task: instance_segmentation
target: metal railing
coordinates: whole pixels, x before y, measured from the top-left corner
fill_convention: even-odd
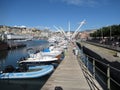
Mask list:
[[[108,89],[106,90],[111,90],[111,82],[112,82],[120,88],[120,84],[114,79],[112,78],[111,74],[111,72],[112,74],[111,69],[115,72],[120,73],[120,70],[114,67],[113,67],[109,64],[107,64],[90,56],[85,54],[81,54],[79,53],[78,57],[82,59],[79,60],[83,60],[82,61],[85,65],[88,70],[90,70],[89,67],[89,63],[93,64],[92,65],[91,69],[92,67],[92,72],[90,71],[93,77],[94,78],[98,80],[99,80],[99,81],[102,85],[103,88],[105,88],[105,90]],[[103,69],[103,67],[106,69],[102,70],[100,66],[96,65],[99,63],[102,67]],[[101,75],[105,77],[103,77],[99,76]]]

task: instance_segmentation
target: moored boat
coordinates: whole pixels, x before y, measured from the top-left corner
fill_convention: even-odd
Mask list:
[[[25,69],[21,68],[23,69],[17,68],[12,68],[14,67],[8,68],[4,71],[3,72],[1,71],[0,75],[0,79],[25,79],[34,78],[38,78],[46,75],[52,72],[54,69],[53,65],[42,65],[44,66],[40,65],[42,66],[32,66],[28,67],[27,71],[25,67],[23,68]]]
[[[0,50],[7,50],[9,46],[8,46],[7,42],[1,41],[0,42]]]
[[[30,54],[30,57],[22,60],[18,61],[18,63],[48,63],[53,62],[58,60],[58,58],[50,56],[44,56],[39,53],[35,54]]]
[[[39,52],[44,56],[52,56],[56,58],[58,58],[58,61],[60,59],[62,52],[63,51],[56,51],[58,50],[54,51],[56,50],[51,50],[48,48],[46,48],[46,50],[45,48],[43,52]]]

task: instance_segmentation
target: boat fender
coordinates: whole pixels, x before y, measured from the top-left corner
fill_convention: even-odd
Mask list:
[[[4,71],[0,71],[0,74],[4,73],[2,72]]]

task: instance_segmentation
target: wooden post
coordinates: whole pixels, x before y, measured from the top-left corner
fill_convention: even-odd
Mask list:
[[[110,65],[108,63],[107,68],[107,86],[108,90],[110,90]]]
[[[95,60],[93,58],[93,76],[95,79]]]
[[[87,66],[87,70],[89,68],[88,65],[88,56],[86,55]]]

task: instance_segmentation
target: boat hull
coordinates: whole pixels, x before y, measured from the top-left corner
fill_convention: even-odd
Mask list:
[[[1,42],[0,40],[0,50],[7,50],[8,48],[8,44],[5,42]]]
[[[4,73],[0,73],[0,79],[24,79],[37,78],[44,76],[52,72],[54,69],[53,65],[45,65],[43,66],[35,66],[29,67],[29,71],[27,72],[18,72]],[[39,70],[38,71],[38,69],[39,69]],[[32,70],[34,71],[31,71]]]
[[[39,58],[29,58],[25,60],[19,61],[19,63],[42,63],[53,62],[58,60],[58,58],[55,58],[46,57],[42,58],[41,59]]]

